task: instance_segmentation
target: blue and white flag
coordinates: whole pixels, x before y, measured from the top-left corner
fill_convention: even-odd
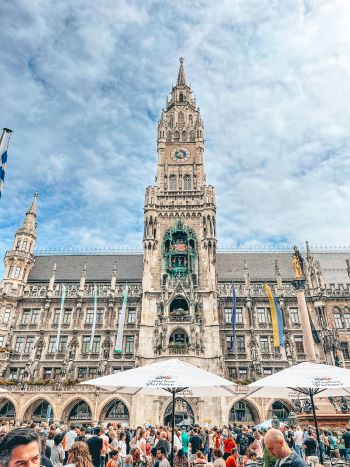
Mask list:
[[[7,162],[7,152],[10,139],[10,136],[12,132],[13,131],[6,128],[4,128],[3,131],[0,141],[0,199],[1,197],[2,191],[4,183],[6,166]]]

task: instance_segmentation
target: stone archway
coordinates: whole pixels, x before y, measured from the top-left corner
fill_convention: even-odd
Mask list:
[[[101,422],[108,422],[117,421],[128,425],[130,421],[130,415],[129,410],[127,406],[124,402],[119,399],[113,399],[106,404],[103,408],[101,412],[100,419]]]
[[[63,422],[68,424],[75,423],[84,424],[92,422],[92,410],[88,402],[83,399],[76,398],[68,404],[65,408],[62,413],[62,418]]]
[[[53,422],[54,417],[54,413],[53,408],[50,402],[45,399],[41,398],[36,400],[28,406],[25,412],[23,417],[24,421],[29,421],[40,422],[45,421],[49,423]]]
[[[258,411],[254,404],[249,401],[245,399],[240,399],[234,403],[230,410],[229,415],[229,423],[232,422],[255,423],[258,423],[259,417]]]
[[[180,398],[176,398],[175,407],[175,426],[187,426],[195,424],[195,417],[194,412],[190,404],[183,398],[178,397]],[[167,406],[164,413],[164,425],[171,424],[172,414],[172,401]]]
[[[8,399],[4,398],[0,400],[0,420],[14,420],[16,417],[16,412],[14,404]]]
[[[283,400],[276,400],[271,403],[271,404],[268,411],[268,419],[273,418],[271,417],[276,416],[281,422],[286,421],[288,417],[290,412],[293,410],[291,404]]]

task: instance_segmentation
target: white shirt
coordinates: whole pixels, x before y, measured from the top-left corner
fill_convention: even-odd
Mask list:
[[[300,430],[294,432],[295,444],[301,446],[303,443],[303,432]]]
[[[125,457],[127,455],[126,450],[126,443],[124,441],[120,440],[118,442],[118,447],[122,448],[120,452],[122,457]]]
[[[73,430],[71,430],[67,432],[65,436],[66,442],[65,447],[65,451],[67,451],[71,448],[74,443],[77,436],[77,433]]]

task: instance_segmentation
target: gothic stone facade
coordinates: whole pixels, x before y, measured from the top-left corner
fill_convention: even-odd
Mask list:
[[[222,424],[234,419],[258,422],[271,416],[274,410],[281,418],[293,407],[286,401],[248,400],[244,384],[306,359],[346,366],[350,364],[349,342],[350,316],[350,252],[337,250],[312,252],[308,244],[303,254],[304,262],[305,288],[299,294],[295,287],[291,252],[217,252],[215,189],[206,185],[204,162],[204,125],[190,87],[186,81],[182,59],[176,83],[158,124],[156,185],[145,189],[143,254],[35,255],[37,193],[21,227],[17,230],[12,248],[4,256],[5,272],[0,288],[0,382],[10,390],[0,401],[0,418],[6,418],[92,422],[116,419],[133,424],[146,421],[163,422],[169,414],[169,400],[114,394],[77,384],[86,379],[173,357],[177,357],[241,383],[239,397],[219,400],[178,400],[177,413],[188,421]],[[274,350],[268,301],[263,288],[265,282],[270,283],[283,311],[286,347]],[[122,354],[113,352],[123,292],[127,282],[129,294]],[[231,324],[232,282],[236,286],[237,301],[237,326],[234,351],[231,351],[232,328]],[[93,285],[97,283],[98,309],[95,337],[90,346],[93,311]],[[62,285],[67,287],[59,340],[56,347]]]

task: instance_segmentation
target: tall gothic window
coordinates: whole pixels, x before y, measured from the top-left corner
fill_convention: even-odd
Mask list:
[[[187,190],[191,190],[191,179],[190,175],[186,174],[184,177],[184,189]]]
[[[187,135],[186,131],[183,131],[181,137],[182,142],[186,142],[187,140]]]
[[[343,323],[342,323],[340,310],[336,309],[334,309],[333,315],[335,327],[339,329],[343,328]]]
[[[177,130],[174,134],[174,142],[177,143],[178,143],[180,139],[180,135],[178,131]]]
[[[171,132],[169,130],[166,135],[166,140],[167,142],[171,142],[172,136]]]
[[[176,175],[170,175],[169,180],[169,189],[173,191],[176,191],[177,189],[177,182]]]

